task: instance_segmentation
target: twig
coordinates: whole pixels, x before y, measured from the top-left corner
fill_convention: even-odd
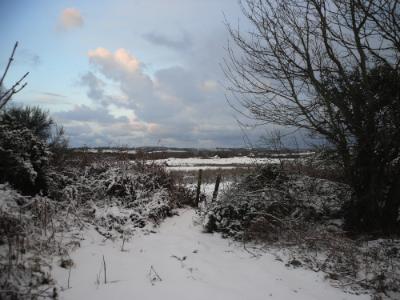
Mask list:
[[[8,63],[4,72],[1,79],[0,80],[0,86],[2,85],[5,77],[13,60],[15,59],[13,59],[17,46],[18,48],[18,42],[16,42],[13,49],[12,53],[9,59]]]
[[[122,252],[126,251],[124,250],[124,246],[126,239],[125,235],[123,235],[123,239],[121,248],[121,252]]]
[[[105,259],[103,254],[103,261],[104,275],[104,284],[107,284],[107,277],[106,272],[107,272]]]
[[[27,72],[10,88],[3,93],[0,94],[0,109],[1,109],[6,105],[13,95],[17,93],[23,89],[27,84],[28,83],[24,83],[18,88],[17,88],[27,76],[28,76],[29,72]],[[13,62],[16,49],[18,45],[18,42],[16,42],[4,72],[0,80],[0,87],[4,86],[3,85],[4,80],[7,74],[11,64]]]
[[[253,258],[256,258],[260,256],[261,255],[258,255],[252,252],[246,247],[245,234],[242,237],[242,241],[244,250],[250,254],[250,256],[251,254]]]
[[[71,265],[69,268],[68,277],[67,287],[69,290],[70,286],[70,279],[71,269]]]
[[[162,279],[156,271],[153,266],[154,265],[151,265],[149,273],[149,278],[152,285],[156,284],[155,283],[155,281],[162,281]]]
[[[179,262],[180,260],[181,266],[182,267],[184,267],[184,261],[186,260],[187,256],[179,257],[175,255],[173,255],[170,257],[177,259]]]
[[[339,283],[335,285],[338,287],[343,287],[355,284],[359,284],[363,282],[367,282],[367,279],[364,278],[364,279],[355,280],[351,279],[349,280],[352,280],[346,283]]]
[[[14,290],[0,290],[0,295],[4,294],[9,293],[16,295],[27,296],[33,296],[38,297],[49,298],[50,296],[50,294],[44,294],[52,287],[48,287],[43,290],[35,293],[34,293],[29,290],[28,292],[21,292]],[[0,299],[2,299],[1,296]]]

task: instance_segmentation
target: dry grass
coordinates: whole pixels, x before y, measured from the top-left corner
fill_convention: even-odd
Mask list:
[[[223,181],[227,182],[228,181],[237,181],[242,176],[250,173],[253,167],[240,167],[228,169],[222,169],[224,168],[218,169],[202,169],[202,183],[215,183],[217,176],[221,175]],[[171,170],[170,173],[174,176],[180,178],[184,184],[193,184],[197,182],[198,174],[198,170]]]

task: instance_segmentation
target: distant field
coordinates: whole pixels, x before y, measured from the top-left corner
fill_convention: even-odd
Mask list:
[[[222,175],[222,181],[235,181],[240,176],[248,173],[258,165],[267,164],[278,164],[281,160],[277,158],[258,158],[245,156],[239,157],[221,158],[217,157],[207,158],[194,157],[188,158],[172,158],[153,160],[151,161],[158,164],[163,165],[173,174],[182,179],[186,184],[196,183],[198,177],[198,173],[201,168],[202,172],[202,181],[205,183],[213,183],[218,175]]]
[[[217,167],[221,168],[226,167],[242,167],[251,165],[262,164],[276,164],[280,162],[280,159],[276,158],[260,158],[244,156],[238,157],[221,158],[217,156],[209,158],[194,157],[188,158],[172,158],[162,159],[156,160],[157,163],[164,164],[168,168],[191,168],[195,167],[200,168],[213,168]]]
[[[87,149],[72,149],[71,154],[71,158],[82,156],[84,161],[112,160],[116,159],[118,160],[145,161],[165,166],[168,171],[175,175],[186,184],[191,184],[197,182],[198,172],[201,168],[203,172],[203,183],[213,183],[218,175],[222,175],[222,181],[235,181],[239,176],[250,173],[257,166],[265,164],[278,164],[283,161],[288,162],[292,161],[312,155],[314,152],[307,151],[297,152],[293,151],[285,152],[273,152],[259,149],[254,151],[246,149],[212,150],[180,149],[134,149],[112,148],[103,149],[101,148],[91,148]]]
[[[108,155],[124,155],[133,158],[143,158],[156,160],[160,159],[175,158],[211,158],[215,157],[224,158],[236,158],[240,157],[255,158],[293,158],[310,155],[312,152],[308,150],[289,150],[276,151],[260,148],[253,149],[233,148],[200,149],[192,148],[174,148],[152,147],[144,147],[142,148],[75,148],[71,150],[76,153],[83,153],[95,155],[99,154]]]

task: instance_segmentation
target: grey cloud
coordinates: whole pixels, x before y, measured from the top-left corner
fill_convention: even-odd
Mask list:
[[[204,147],[223,146],[238,147],[243,146],[243,133],[239,131],[234,127],[228,128],[220,128],[214,131],[204,130],[196,130],[195,126],[191,127],[178,127],[172,126],[162,132],[152,133],[148,135],[154,141],[160,141],[160,144],[166,146],[174,146],[178,145],[184,147]]]
[[[134,109],[136,115],[142,122],[155,123],[162,129],[147,133],[148,138],[157,139],[176,140],[186,144],[190,142],[194,144],[199,141],[212,141],[218,145],[218,135],[224,135],[224,141],[229,138],[226,132],[237,132],[231,134],[231,138],[237,138],[239,130],[231,125],[233,121],[228,111],[222,89],[216,89],[211,92],[203,88],[205,80],[215,82],[214,78],[207,77],[204,73],[199,74],[195,68],[189,69],[177,66],[158,70],[152,78],[143,73],[140,62],[125,49],[118,49],[114,54],[103,47],[89,52],[89,57],[92,65],[106,78],[118,84],[121,92],[127,98],[127,103],[122,104],[105,95],[106,83],[102,81],[94,74],[90,72],[82,77],[82,83],[88,87],[88,96],[97,102],[102,99],[102,103],[111,104],[122,107]],[[105,135],[118,134],[117,130],[124,131],[124,126],[112,128],[113,132],[102,130]],[[215,134],[205,129],[207,126],[215,129]]]
[[[120,108],[133,110],[139,122],[149,125],[157,124],[152,130],[138,129],[141,134],[131,134],[132,127],[125,122],[112,121],[117,125],[99,129],[96,134],[100,134],[106,140],[119,141],[123,140],[133,145],[155,144],[159,140],[165,141],[165,145],[174,146],[239,146],[243,145],[243,134],[232,116],[233,112],[226,103],[224,90],[219,83],[225,81],[219,65],[224,51],[223,47],[226,35],[215,32],[212,37],[206,36],[206,43],[196,41],[191,51],[182,52],[183,65],[156,70],[150,77],[143,69],[144,64],[129,51],[122,48],[112,52],[104,47],[89,51],[89,60],[94,71],[89,73],[82,77],[82,84],[88,88],[87,95],[97,103],[101,103],[106,110],[111,104]],[[153,42],[169,47],[182,46],[183,39],[171,39],[159,34],[153,33],[145,36]],[[112,82],[114,92],[116,84],[124,101],[118,101],[118,98],[106,95]]]
[[[35,54],[32,54],[29,58],[30,61],[32,65],[36,66],[40,64],[41,63],[41,59],[39,55]]]
[[[35,67],[41,64],[42,62],[41,57],[37,54],[28,49],[24,48],[17,51],[17,56],[15,60],[18,64],[26,64]]]
[[[57,94],[59,93],[47,92],[39,92],[41,95],[53,97],[60,98],[66,98],[66,96],[65,95]]]
[[[94,122],[110,124],[118,122],[126,122],[129,120],[125,117],[119,117],[117,118],[110,114],[108,110],[102,107],[100,108],[92,108],[88,106],[84,105],[76,105],[72,110],[68,111],[63,111],[52,114],[56,119],[61,121],[65,124],[71,121],[90,122]]]
[[[84,86],[88,86],[87,95],[91,100],[103,102],[105,97],[104,92],[105,83],[95,76],[92,72],[88,72],[82,76],[79,83]]]
[[[191,101],[198,101],[202,98],[198,90],[200,86],[201,81],[197,79],[194,73],[185,69],[181,67],[171,67],[171,68],[159,70],[155,75],[155,76],[160,84],[161,88],[170,94],[178,97],[186,102]]]
[[[67,125],[67,132],[68,136],[74,137],[85,135],[90,135],[92,132],[91,127],[86,124],[82,124],[74,125],[71,124]]]
[[[88,72],[82,76],[79,81],[78,84],[87,88],[86,96],[95,103],[100,104],[105,107],[111,104],[114,104],[118,106],[130,106],[128,102],[124,101],[123,97],[116,95],[112,95],[106,94],[105,90],[107,86],[106,83],[91,72]]]
[[[149,131],[141,127],[132,127],[125,118],[115,118],[105,111],[105,109],[92,109],[84,106],[65,112],[55,114],[56,120],[62,120],[73,146],[93,145],[98,146],[131,146],[154,145],[158,143],[165,146],[204,147],[212,147],[216,145],[229,146],[242,146],[242,133],[235,128],[229,125],[219,127],[217,123],[215,128],[198,128],[199,124],[194,120],[192,121],[187,118],[172,119],[173,121],[165,121],[159,129],[154,131]],[[95,129],[92,127],[95,123]]]
[[[140,142],[149,131],[149,127],[145,123],[123,116],[117,117],[111,114],[110,110],[105,107],[91,107],[84,105],[80,105],[72,108],[71,110],[58,112],[53,114],[54,119],[64,126],[67,134],[70,138],[72,146],[94,145],[99,146],[117,146],[128,145],[133,146]]]
[[[162,46],[176,50],[181,50],[179,51],[186,50],[192,48],[193,41],[188,33],[184,31],[181,32],[180,36],[176,37],[171,37],[166,35],[159,32],[154,31],[144,34],[143,36],[147,41],[155,45]]]

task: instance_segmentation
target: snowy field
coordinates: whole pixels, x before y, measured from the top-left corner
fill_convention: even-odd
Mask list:
[[[277,158],[257,158],[253,157],[241,156],[242,157],[218,158],[220,157],[204,158],[199,158],[195,157],[189,158],[171,158],[156,160],[157,163],[164,164],[168,167],[173,167],[182,166],[180,167],[189,166],[242,166],[258,164],[276,164],[281,161]]]
[[[87,238],[81,242],[81,247],[71,255],[74,265],[70,272],[54,263],[53,274],[58,283],[64,290],[60,294],[60,299],[163,299],[167,300],[192,299],[217,299],[221,300],[292,299],[325,299],[369,299],[368,295],[356,295],[345,293],[340,289],[331,286],[329,282],[323,279],[323,274],[303,269],[288,268],[271,254],[262,252],[256,257],[245,250],[242,245],[222,238],[217,234],[203,234],[200,225],[196,224],[196,216],[193,210],[179,210],[179,215],[165,220],[160,227],[148,232],[137,235],[130,241],[125,243],[121,252],[121,242],[106,240],[93,229],[89,229],[83,235]],[[103,256],[106,266],[106,272],[104,272]],[[106,274],[106,283],[104,283],[104,273]]]
[[[221,158],[217,157],[207,158],[194,157],[190,158],[171,158],[154,160],[155,163],[166,166],[167,170],[176,171],[195,171],[201,169],[206,170],[216,170],[220,169],[225,170],[248,167],[264,164],[279,164],[281,160],[278,158],[259,158],[243,156],[239,157]]]

